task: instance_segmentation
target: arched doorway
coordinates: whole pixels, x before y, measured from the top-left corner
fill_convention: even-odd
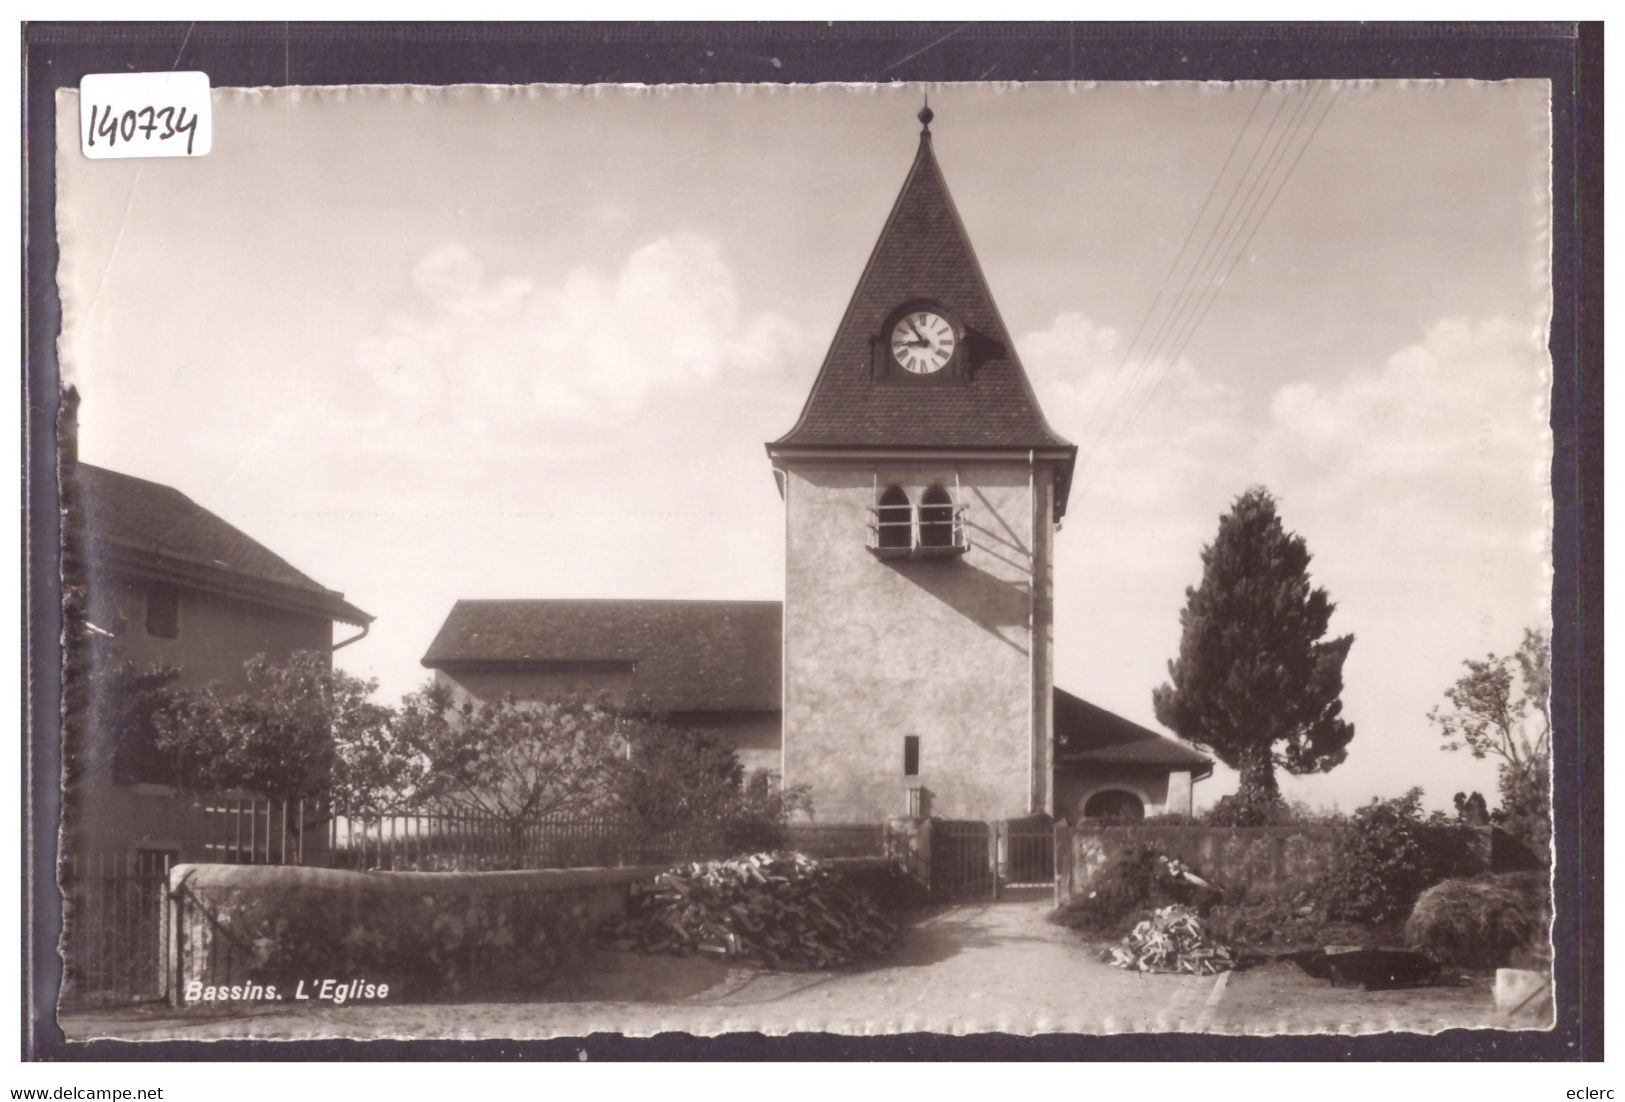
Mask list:
[[[1085,802],[1082,812],[1083,818],[1123,822],[1143,820],[1146,807],[1140,797],[1131,792],[1121,789],[1108,789],[1091,794]]]

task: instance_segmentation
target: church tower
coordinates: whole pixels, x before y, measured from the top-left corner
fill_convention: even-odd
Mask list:
[[[795,427],[767,446],[786,509],[786,563],[783,638],[783,782],[811,785],[816,815],[825,821],[875,821],[904,814],[994,820],[1050,811],[1053,716],[1052,536],[1064,512],[1077,449],[1049,428],[1012,346],[933,152],[930,108],[924,108],[917,154],[865,267]]]

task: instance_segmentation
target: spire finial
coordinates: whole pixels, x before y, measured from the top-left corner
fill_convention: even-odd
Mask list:
[[[934,117],[934,114],[929,106],[929,96],[927,92],[924,95],[924,104],[916,116],[922,124],[922,134],[929,134],[929,126]]]

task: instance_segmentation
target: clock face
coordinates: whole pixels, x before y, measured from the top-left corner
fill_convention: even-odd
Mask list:
[[[900,367],[912,373],[924,375],[933,373],[943,368],[953,356],[956,346],[956,336],[952,324],[938,313],[924,309],[912,311],[904,316],[895,324],[890,337],[892,355]]]

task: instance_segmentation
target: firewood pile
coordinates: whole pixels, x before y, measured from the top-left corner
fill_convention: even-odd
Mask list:
[[[706,954],[757,961],[776,968],[823,969],[871,958],[894,946],[899,933],[894,925],[879,913],[872,900],[827,866],[797,853],[764,853],[721,861],[689,864],[661,873],[650,886],[636,886],[625,917],[613,920],[605,928],[606,943],[617,949],[681,955]]]
[[[1119,944],[1108,949],[1102,955],[1102,959],[1117,967],[1129,970],[1205,975],[1231,970],[1235,967],[1235,957],[1231,948],[1205,935],[1196,912],[1188,906],[1176,904],[1155,909],[1148,919],[1139,922]]]

